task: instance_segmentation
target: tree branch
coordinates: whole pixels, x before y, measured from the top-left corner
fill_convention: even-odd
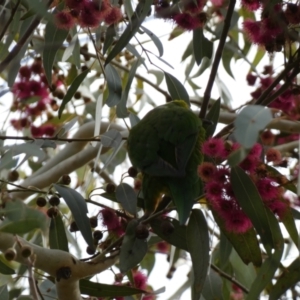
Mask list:
[[[232,16],[236,2],[236,0],[230,0],[226,16],[224,21],[224,25],[223,29],[218,46],[215,57],[212,67],[209,79],[205,90],[200,112],[199,115],[200,118],[203,119],[205,118],[207,109],[209,102],[211,94],[211,92],[215,79],[219,66],[226,40],[230,26]]]

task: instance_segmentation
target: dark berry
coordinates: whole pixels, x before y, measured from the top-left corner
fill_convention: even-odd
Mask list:
[[[46,206],[47,202],[45,198],[43,197],[38,197],[36,201],[37,206],[42,207]]]
[[[69,185],[71,183],[71,179],[69,175],[68,174],[64,174],[61,178],[59,182],[60,183],[65,185]]]
[[[97,230],[93,232],[93,238],[98,241],[102,239],[103,235],[102,231],[98,230]]]
[[[5,260],[11,261],[15,259],[17,254],[15,249],[13,248],[9,248],[5,251],[4,256],[7,259]]]
[[[79,229],[75,221],[72,221],[70,225],[70,229],[69,227],[70,232],[75,232],[79,230]]]
[[[55,218],[58,214],[58,209],[56,207],[52,207],[47,210],[47,214],[49,218]]]
[[[174,225],[168,220],[164,220],[161,224],[161,229],[163,234],[167,236],[173,233],[175,228],[174,229]]]
[[[113,183],[109,183],[107,184],[105,189],[107,193],[114,193],[115,191],[115,185]]]
[[[146,225],[141,223],[136,227],[136,229],[135,234],[136,232],[136,238],[140,239],[144,239],[148,238],[149,234],[149,231]]]
[[[19,175],[18,171],[14,170],[12,172],[11,170],[8,174],[8,181],[13,182],[17,181],[19,179]]]
[[[89,246],[87,246],[86,250],[87,254],[92,255],[95,253],[95,249],[94,249]]]
[[[50,205],[53,206],[58,206],[60,203],[60,199],[56,196],[52,196],[49,200]]]
[[[97,217],[92,217],[89,219],[90,221],[91,228],[96,228],[98,224],[98,220]]]
[[[81,97],[81,92],[77,91],[76,91],[74,95],[75,100],[76,99],[80,99]]]
[[[32,254],[32,248],[28,246],[23,246],[21,249],[21,253],[22,257],[27,258],[31,256]]]
[[[137,176],[138,172],[136,168],[132,167],[131,166],[128,170],[128,172],[129,176],[135,178]]]

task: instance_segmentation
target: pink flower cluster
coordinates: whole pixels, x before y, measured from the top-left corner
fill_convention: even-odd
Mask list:
[[[122,220],[116,213],[113,209],[108,208],[104,208],[99,212],[99,216],[102,220],[102,225],[106,227],[108,230],[108,231],[113,233],[117,235],[118,236],[120,236],[124,234],[124,227],[122,224]]]
[[[260,8],[262,9],[262,13],[261,20],[257,21],[249,19],[244,22],[244,29],[252,43],[254,43],[265,47],[268,52],[281,51],[284,44],[288,41],[292,42],[294,41],[288,33],[290,27],[288,26],[300,24],[300,5],[291,3],[283,4],[278,3],[272,6],[268,1],[254,0],[242,0],[242,5],[252,12]]]
[[[146,275],[143,273],[139,271],[133,271],[133,275],[134,287],[139,289],[146,290],[147,290],[148,287],[147,282],[148,279]],[[141,299],[146,300],[153,300],[156,298],[155,295],[146,295]],[[114,299],[118,300],[122,300],[125,298],[123,297],[117,297]],[[118,281],[116,284],[119,285]]]
[[[100,23],[104,21],[108,25],[119,23],[123,18],[122,12],[119,7],[111,5],[110,0],[96,1],[98,0],[65,0],[66,5],[65,9],[55,14],[55,19],[57,27],[59,28],[68,30],[72,28],[78,23],[81,27],[98,27]]]
[[[40,60],[36,60],[31,66],[22,66],[19,71],[19,75],[18,79],[14,84],[12,88],[12,92],[14,95],[14,100],[11,111],[21,111],[21,117],[17,119],[12,119],[11,122],[12,126],[17,130],[21,130],[25,128],[31,127],[31,132],[34,137],[39,137],[44,135],[51,136],[55,133],[55,127],[51,124],[44,125],[39,127],[34,126],[33,123],[37,117],[47,110],[47,105],[52,103],[53,100],[50,97],[47,80]]]
[[[227,230],[236,233],[244,233],[252,227],[251,221],[242,210],[235,197],[230,180],[230,167],[223,164],[218,164],[218,162],[224,161],[233,150],[237,149],[239,145],[235,143],[224,143],[223,139],[211,138],[203,143],[202,150],[203,154],[210,158],[209,162],[207,161],[198,166],[198,174],[205,184],[205,193],[211,207],[223,221]],[[240,163],[240,167],[249,175],[255,184],[260,195],[266,206],[281,218],[283,217],[289,204],[283,198],[284,189],[280,187],[280,178],[270,174],[262,160],[262,146],[257,143],[253,147],[245,159]],[[267,161],[273,161],[277,162],[282,158],[274,149],[267,152]]]
[[[300,98],[298,89],[289,88],[285,91],[272,102],[269,107],[278,109],[291,118],[295,120],[300,118],[299,108]],[[255,91],[252,92],[251,95],[254,99],[258,99],[265,90],[273,83],[274,79],[273,70],[271,66],[266,66],[261,76],[258,77],[257,75],[250,73],[247,75],[246,79],[249,85],[252,86],[258,81],[258,86]],[[279,84],[275,87],[273,92],[275,92],[281,88],[281,84]]]
[[[206,0],[182,0],[171,5],[169,1],[163,0],[159,0],[155,6],[156,13],[157,17],[173,20],[178,26],[184,29],[191,30],[201,27],[205,25],[207,19],[207,15],[203,12],[203,8],[206,3]]]

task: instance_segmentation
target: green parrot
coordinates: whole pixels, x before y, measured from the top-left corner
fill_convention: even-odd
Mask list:
[[[180,224],[185,224],[189,216],[191,210],[196,198],[200,195],[201,189],[201,181],[197,174],[197,166],[202,163],[203,157],[201,150],[201,146],[205,137],[205,131],[200,120],[189,108],[188,104],[182,100],[176,100],[163,105],[159,106],[150,111],[141,121],[130,130],[129,136],[127,142],[129,157],[133,166],[142,172],[142,189],[145,205],[145,218],[154,212],[163,195],[170,196],[175,204],[179,217]]]

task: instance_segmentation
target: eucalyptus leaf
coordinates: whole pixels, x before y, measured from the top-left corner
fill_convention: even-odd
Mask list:
[[[102,135],[101,136],[101,142],[104,147],[115,148],[119,147],[119,146],[122,141],[122,137],[120,133],[120,132],[115,129],[112,129],[106,132]]]
[[[163,45],[159,38],[151,31],[147,28],[143,26],[141,26],[142,30],[149,36],[155,45],[159,53],[159,56],[162,56],[163,54]]]
[[[234,134],[237,141],[247,149],[251,148],[256,142],[258,138],[260,131],[264,129],[271,122],[273,118],[270,109],[259,105],[250,105],[244,108],[237,116],[234,122],[235,127]]]
[[[52,218],[51,218],[49,230],[49,241],[50,249],[59,249],[68,252],[68,242],[65,230],[65,228],[64,224],[60,215],[58,213],[58,215]]]
[[[213,43],[206,38],[203,33],[203,29],[202,28],[198,28],[193,30],[193,49],[194,55],[197,65],[200,65],[201,62],[204,57],[206,57],[209,59],[213,58],[212,57],[213,49]]]
[[[71,101],[72,98],[78,89],[80,85],[86,77],[90,70],[89,68],[78,75],[74,80],[71,85],[68,89],[64,97],[58,112],[59,118],[61,118],[63,111],[67,103]]]
[[[121,184],[117,186],[115,194],[117,199],[119,203],[120,202],[123,208],[131,214],[134,215],[136,214],[137,198],[136,192],[134,190],[131,186],[126,183],[121,183]]]
[[[186,234],[186,226],[184,226],[180,225],[179,221],[175,219],[169,218],[156,218],[150,221],[151,228],[152,228],[154,233],[158,235],[161,238],[170,244],[181,249],[188,251],[187,241]],[[175,227],[174,228],[172,232],[165,232],[162,227],[164,222],[168,222],[171,223],[171,227]]]
[[[191,256],[193,268],[194,279],[192,289],[192,299],[197,300],[200,298],[204,284],[206,280],[208,270],[209,262],[209,239],[208,228],[206,220],[201,210],[197,209],[193,209],[188,223],[187,230],[187,245]],[[198,253],[201,252],[201,255]]]
[[[76,191],[68,187],[58,184],[54,184],[55,189],[57,190],[60,195],[65,201],[72,213],[74,219],[83,237],[89,246],[93,249],[95,248],[93,240],[91,228],[89,219],[87,216],[88,211],[86,202],[82,195]]]
[[[147,252],[148,248],[147,241],[140,239],[136,238],[135,234],[135,230],[139,222],[136,220],[132,220],[127,226],[126,231],[121,248],[120,253],[120,272],[124,273],[136,266],[143,259]]]
[[[81,293],[86,294],[90,296],[97,297],[110,297],[108,298],[122,297],[139,294],[145,293],[145,291],[140,289],[135,288],[124,285],[111,285],[98,283],[94,282],[84,279],[80,280],[80,289]]]
[[[24,234],[32,230],[37,229],[46,230],[47,220],[46,215],[38,210],[30,208],[21,201],[17,200],[15,201],[10,201],[6,203],[5,208],[1,209],[1,214],[4,214],[6,216],[5,220],[1,223],[0,228],[0,232],[5,232],[17,234]]]
[[[131,22],[129,23],[119,39],[116,43],[115,45],[108,55],[105,62],[105,66],[107,66],[123,49],[128,44],[131,39],[137,32],[140,26],[148,14],[150,9],[153,2],[152,0],[146,0],[142,2],[139,2],[134,13],[131,18]]]
[[[55,61],[55,59],[57,52],[61,47],[68,35],[68,30],[63,29],[59,29],[54,22],[50,21],[46,23],[45,32],[45,44],[43,52],[43,64],[45,71],[46,77],[48,81],[49,86],[51,86],[52,82],[52,68]]]
[[[190,105],[189,98],[189,96],[186,90],[180,81],[172,75],[170,73],[164,72],[167,85],[169,93],[170,93],[172,100],[184,100],[189,105]]]
[[[7,287],[7,285],[4,285],[0,286],[0,299],[3,300],[9,300],[9,293]]]
[[[124,90],[123,90],[120,102],[117,104],[116,113],[117,113],[117,117],[121,118],[125,118],[128,117],[129,114],[126,106],[130,89],[135,75],[136,75],[136,71],[138,67],[140,64],[140,59],[139,59],[133,63],[129,73],[128,77]]]
[[[105,68],[105,74],[106,76],[109,93],[108,97],[106,100],[106,104],[110,107],[112,107],[116,105],[121,101],[122,91],[122,86],[121,79],[118,73],[115,69],[111,64],[107,64]]]
[[[6,275],[11,275],[15,274],[14,268],[13,270],[9,265],[8,267],[7,260],[6,263],[2,257],[0,257],[0,273]]]

